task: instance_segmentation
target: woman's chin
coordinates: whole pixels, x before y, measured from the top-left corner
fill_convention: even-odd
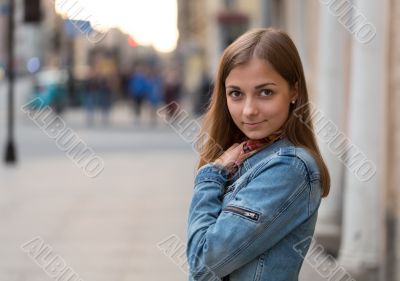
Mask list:
[[[250,139],[260,139],[264,138],[268,136],[268,133],[264,132],[260,132],[255,131],[251,132],[245,132],[245,135]]]

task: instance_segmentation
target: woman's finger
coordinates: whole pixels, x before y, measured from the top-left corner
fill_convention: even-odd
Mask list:
[[[238,146],[240,144],[237,143],[235,143],[229,147],[226,151],[228,151],[232,150]]]

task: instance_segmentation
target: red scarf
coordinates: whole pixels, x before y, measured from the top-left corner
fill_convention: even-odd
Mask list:
[[[233,164],[228,166],[227,168],[229,172],[229,174],[228,178],[231,178],[237,171],[239,167],[243,162],[246,159],[255,153],[261,150],[267,146],[284,137],[284,133],[283,130],[279,130],[262,139],[252,140],[254,139],[247,139],[243,145],[241,149],[240,153],[237,159]]]

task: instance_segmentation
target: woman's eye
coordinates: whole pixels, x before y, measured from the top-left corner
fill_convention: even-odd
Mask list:
[[[274,93],[270,90],[268,89],[264,89],[260,91],[260,94],[264,96],[272,96],[273,94]]]
[[[228,95],[234,98],[236,98],[240,97],[241,93],[237,91],[230,91]]]

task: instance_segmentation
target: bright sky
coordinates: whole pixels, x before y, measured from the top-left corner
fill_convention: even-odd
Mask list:
[[[84,20],[89,18],[93,26],[116,27],[131,35],[138,44],[143,45],[153,45],[158,51],[165,52],[169,52],[175,49],[178,37],[177,20],[177,0],[113,0],[109,1],[89,0],[55,0],[56,10],[63,15],[75,20]]]

